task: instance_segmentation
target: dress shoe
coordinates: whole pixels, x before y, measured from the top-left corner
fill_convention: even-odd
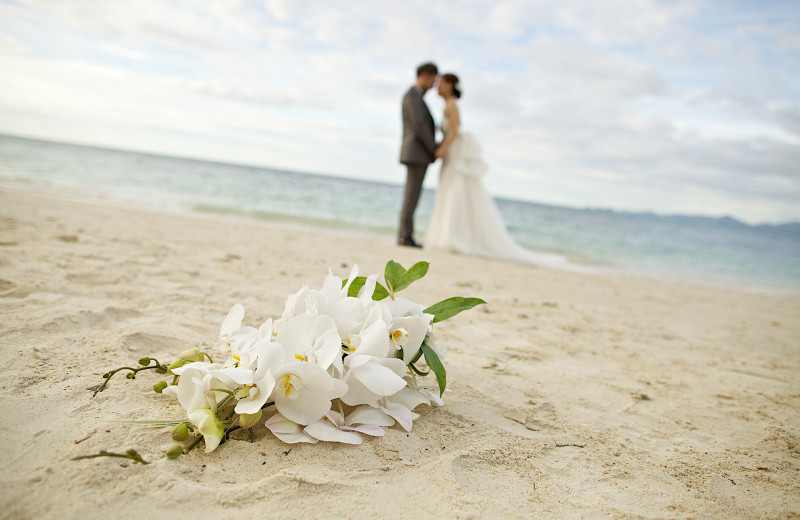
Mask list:
[[[423,247],[422,246],[422,245],[415,242],[412,237],[408,237],[404,239],[402,238],[398,240],[398,244],[404,246],[419,248]]]

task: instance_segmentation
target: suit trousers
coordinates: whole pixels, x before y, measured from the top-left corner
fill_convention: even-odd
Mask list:
[[[414,226],[413,219],[420,195],[424,178],[428,165],[426,164],[407,164],[407,178],[404,199],[400,219],[398,238],[403,241],[408,238],[413,238]]]

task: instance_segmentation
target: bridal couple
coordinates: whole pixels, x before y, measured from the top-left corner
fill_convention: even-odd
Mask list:
[[[508,233],[494,201],[484,187],[481,178],[488,168],[481,157],[479,144],[473,135],[463,130],[457,100],[462,96],[458,76],[450,73],[439,76],[437,67],[432,62],[418,66],[416,82],[404,96],[402,104],[403,135],[400,162],[407,166],[407,179],[400,221],[398,243],[405,246],[422,247],[413,239],[414,215],[427,167],[437,159],[443,159],[434,207],[423,242],[427,249],[446,250],[464,254],[528,262],[532,261],[532,252],[526,250],[515,242]],[[438,94],[446,101],[441,127],[443,141],[436,143],[434,121],[423,98],[426,92],[438,84]]]

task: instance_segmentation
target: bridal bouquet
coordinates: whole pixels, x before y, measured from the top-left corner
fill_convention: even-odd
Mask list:
[[[359,276],[356,266],[345,281],[329,272],[320,290],[304,287],[288,297],[281,318],[269,318],[257,328],[243,324],[244,307],[235,303],[220,327],[220,341],[226,359],[215,363],[209,354],[195,348],[182,353],[168,367],[149,357],[141,359],[137,368],[125,367],[104,374],[105,380],[95,391],[102,391],[111,377],[120,370],[128,370],[127,378],[133,378],[138,371],[152,369],[172,376],[172,382],[160,381],[153,386],[155,391],[175,398],[186,411],[185,420],[149,422],[160,426],[173,426],[173,438],[181,442],[195,435],[189,446],[175,445],[166,454],[175,459],[204,440],[206,452],[211,452],[234,430],[245,430],[252,440],[251,428],[266,419],[265,426],[278,438],[286,443],[329,441],[360,445],[364,435],[383,436],[384,428],[397,424],[408,432],[418,415],[412,411],[420,404],[443,405],[442,396],[446,388],[445,347],[436,343],[432,325],[485,302],[477,298],[452,297],[425,308],[410,300],[397,297],[397,293],[425,275],[430,264],[421,261],[407,270],[392,260],[385,267],[384,284],[377,282],[378,275]],[[419,379],[433,372],[436,384],[425,384]]]

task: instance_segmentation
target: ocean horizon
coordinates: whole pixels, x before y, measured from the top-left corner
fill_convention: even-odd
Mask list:
[[[223,215],[254,220],[281,221],[395,236],[403,190],[402,184],[229,163],[42,140],[26,137],[0,135],[0,182],[8,187],[94,202],[139,207],[149,210]],[[770,289],[800,290],[800,222],[752,225],[733,218],[623,211],[600,208],[572,208],[504,198],[494,198],[512,236],[526,248],[563,259],[556,267],[567,269],[582,268],[710,283],[752,286]],[[417,238],[421,239],[432,210],[435,191],[425,188],[416,215]],[[431,167],[428,176],[438,176],[438,167]]]

